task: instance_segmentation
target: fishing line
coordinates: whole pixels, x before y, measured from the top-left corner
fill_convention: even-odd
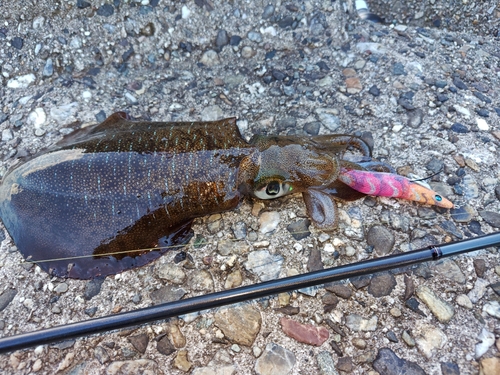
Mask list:
[[[39,263],[62,261],[69,261],[78,259],[93,258],[99,258],[109,256],[113,257],[117,255],[125,255],[135,253],[141,253],[140,255],[147,252],[165,250],[167,251],[172,250],[180,249],[188,247],[193,246],[188,243],[184,244],[154,247],[148,248],[144,248],[132,250],[125,250],[117,252],[105,253],[93,255],[94,254],[86,255],[76,256],[57,258],[50,258],[35,260],[31,260],[27,259],[16,264],[20,265],[29,264],[35,265]],[[310,231],[297,231],[295,232],[287,232],[291,235],[300,235],[304,234],[311,233]],[[224,239],[230,241],[234,243],[243,242],[246,240],[228,239]],[[461,215],[461,213],[453,214],[451,212],[449,216],[453,217]],[[213,245],[215,244],[212,242],[207,242],[202,246]]]
[[[67,257],[57,258],[48,258],[44,259],[36,260],[25,259],[24,261],[17,263],[21,265],[26,264],[34,264],[47,262],[62,261],[66,261],[78,259],[93,258],[99,258],[109,256],[124,255],[132,253],[144,253],[153,251],[166,250],[173,250],[187,247],[191,246],[187,243],[185,244],[162,246],[130,250],[125,250],[117,252],[94,254]],[[312,233],[309,231],[298,231],[296,232],[288,232],[292,235],[299,235],[308,233]],[[246,240],[229,239],[225,239],[235,243],[239,242],[243,242]],[[213,245],[213,243],[206,242],[203,246],[209,245]]]
[[[411,182],[415,182],[424,181],[433,178],[435,176],[436,176],[444,171],[444,168],[441,168],[439,171],[433,174],[426,177],[415,179],[408,180]]]

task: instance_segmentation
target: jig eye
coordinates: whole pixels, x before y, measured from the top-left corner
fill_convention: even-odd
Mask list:
[[[290,193],[293,189],[288,183],[277,180],[272,180],[262,187],[254,191],[255,196],[260,199],[272,199],[280,197]]]

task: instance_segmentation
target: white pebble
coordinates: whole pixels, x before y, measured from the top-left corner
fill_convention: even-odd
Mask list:
[[[87,102],[92,98],[92,93],[89,91],[83,91],[81,96],[83,97],[81,98]]]
[[[260,216],[259,221],[260,226],[259,231],[264,234],[267,233],[273,232],[277,227],[280,222],[280,217],[279,213],[275,211],[270,211],[272,212],[265,212]]]
[[[23,305],[30,310],[33,310],[34,306],[34,301],[32,299],[28,298],[23,301]]]
[[[328,253],[333,253],[335,250],[334,246],[330,243],[326,243],[324,247],[324,251]]]
[[[355,255],[356,254],[356,250],[355,248],[351,246],[347,246],[345,250],[345,252],[346,256],[350,257]]]
[[[481,118],[477,118],[476,120],[479,130],[486,131],[490,130],[489,129],[489,126],[487,122],[483,119]]]
[[[262,354],[262,350],[258,347],[256,346],[254,346],[252,350],[253,352],[254,357],[258,357]]]
[[[249,58],[253,57],[256,53],[250,46],[244,46],[242,49],[241,54],[243,58]]]
[[[14,89],[21,88],[26,88],[30,86],[35,80],[36,78],[34,74],[26,74],[28,75],[19,76],[12,79],[7,82],[7,87],[10,88]]]
[[[237,124],[238,128],[239,129],[241,133],[243,133],[247,130],[248,130],[249,125],[247,120],[237,120]]]
[[[39,29],[43,28],[45,20],[46,19],[42,16],[39,16],[34,19],[32,25],[34,30],[35,29]]]
[[[29,96],[25,96],[20,99],[19,98],[19,103],[23,105],[23,106],[27,104],[29,100],[34,96],[30,95],[27,95]]]
[[[218,55],[214,50],[207,50],[202,56],[200,60],[201,63],[207,66],[213,66],[219,64],[220,62]]]
[[[35,372],[39,371],[42,367],[42,361],[39,357],[34,363],[32,369]]]
[[[334,238],[333,241],[333,245],[336,246],[343,246],[344,244],[344,243],[341,239],[337,238]]]
[[[2,131],[1,140],[4,141],[9,141],[13,139],[13,133],[11,129],[7,128]]]
[[[318,238],[318,239],[321,243],[325,242],[330,239],[330,235],[329,235],[326,233],[321,233]]]
[[[78,109],[79,105],[77,102],[73,102],[67,104],[56,107],[50,108],[50,114],[52,118],[60,124],[66,124],[72,121],[69,118],[73,117]]]
[[[78,49],[82,47],[82,39],[80,37],[76,36],[72,38],[69,45],[70,45],[70,48],[74,49]]]
[[[46,122],[46,115],[44,109],[40,107],[38,107],[28,115],[28,123],[36,128],[38,128]]]
[[[457,296],[456,301],[459,306],[469,309],[472,309],[473,307],[472,303],[467,295],[463,294],[461,294]]]
[[[138,103],[137,99],[130,93],[128,92],[127,91],[124,95],[126,100],[128,103],[133,105]]]
[[[466,108],[458,105],[454,105],[454,109],[458,112],[462,114],[467,117],[470,117],[471,115],[470,111]]]
[[[475,355],[476,359],[479,358],[488,351],[488,350],[495,342],[495,335],[487,330],[486,328],[483,328],[479,335],[477,339],[478,344],[476,344],[475,351]]]
[[[496,317],[494,318],[500,319],[500,303],[497,301],[491,301],[487,303],[486,303],[483,308],[483,311],[487,313],[491,316]]]
[[[190,17],[191,12],[187,6],[185,4],[182,8],[181,15],[182,15],[182,19],[186,19]]]
[[[41,355],[44,351],[44,346],[42,345],[40,345],[35,348],[34,353],[36,355]]]
[[[276,36],[277,34],[276,29],[272,26],[270,26],[266,28],[261,27],[260,30],[261,34],[268,34],[272,36]]]
[[[172,103],[169,107],[169,111],[174,112],[180,111],[184,109],[184,106],[182,104],[178,103]]]

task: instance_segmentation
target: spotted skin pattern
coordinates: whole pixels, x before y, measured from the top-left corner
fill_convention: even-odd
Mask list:
[[[100,124],[80,129],[65,137],[53,147],[23,161],[5,175],[0,186],[0,218],[23,256],[54,276],[84,279],[113,274],[149,263],[174,246],[185,244],[192,236],[191,226],[194,218],[235,209],[245,196],[271,199],[294,193],[302,193],[308,214],[319,229],[332,230],[337,226],[337,200],[348,201],[359,199],[367,194],[384,195],[388,187],[391,195],[411,200],[410,195],[401,195],[403,183],[396,175],[380,177],[370,170],[391,168],[371,158],[371,150],[361,138],[342,134],[311,137],[291,136],[255,136],[249,143],[241,136],[234,118],[211,122],[187,122],[167,123],[130,120],[125,113],[117,112]],[[346,160],[344,156],[347,149],[357,150],[365,158],[358,162]],[[428,196],[411,187],[414,195]],[[421,201],[428,204],[438,204],[429,200]]]
[[[118,130],[104,124],[80,142],[44,153],[16,168],[5,177],[0,188],[0,214],[3,222],[20,251],[30,260],[92,256],[68,261],[39,262],[42,268],[58,276],[85,278],[116,273],[121,270],[142,265],[161,255],[161,251],[132,253],[127,256],[97,257],[91,255],[116,253],[126,250],[150,248],[179,244],[187,236],[192,218],[207,214],[235,209],[240,200],[240,192],[235,189],[239,162],[250,152],[248,146],[235,131],[234,119],[214,123],[170,124],[166,126],[136,123],[132,132]],[[116,116],[107,122],[113,124],[121,119]],[[212,132],[220,137],[209,137]]]

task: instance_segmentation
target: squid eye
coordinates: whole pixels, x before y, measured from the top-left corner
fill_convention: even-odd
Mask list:
[[[280,197],[285,195],[291,193],[292,187],[287,183],[275,180],[268,183],[261,188],[256,190],[253,192],[256,197],[260,199],[272,199]]]
[[[279,182],[277,181],[273,181],[269,183],[266,188],[266,194],[268,194],[270,196],[275,196],[279,194],[280,190],[281,187]]]

